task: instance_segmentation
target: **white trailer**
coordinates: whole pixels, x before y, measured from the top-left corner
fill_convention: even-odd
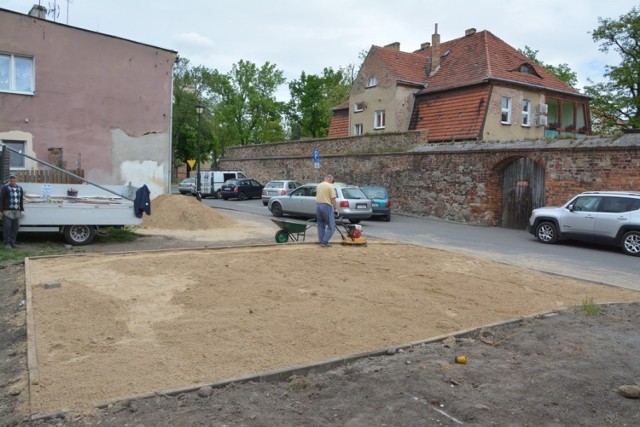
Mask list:
[[[24,215],[20,222],[19,232],[61,232],[68,243],[76,246],[89,244],[101,228],[131,226],[140,225],[143,220],[135,215],[134,209],[135,187],[110,185],[100,187],[88,184],[71,185],[67,184],[29,183],[19,183],[24,192]],[[77,195],[68,195],[71,188],[77,190]]]

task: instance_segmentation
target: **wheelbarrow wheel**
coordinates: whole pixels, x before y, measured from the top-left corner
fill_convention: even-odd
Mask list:
[[[283,230],[278,230],[280,231],[276,232],[275,239],[277,243],[285,243],[288,241],[289,237],[287,231]]]

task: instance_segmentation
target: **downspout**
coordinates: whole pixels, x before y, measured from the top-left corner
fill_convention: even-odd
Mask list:
[[[178,59],[177,55],[175,60],[171,67],[170,103],[169,107],[170,111],[169,112],[169,149],[168,156],[169,154],[168,169],[168,179],[166,179],[167,187],[165,188],[166,194],[171,194],[172,179],[174,155],[173,148],[173,111],[174,75],[174,68]]]

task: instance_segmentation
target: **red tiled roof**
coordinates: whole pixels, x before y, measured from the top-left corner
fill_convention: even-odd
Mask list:
[[[333,112],[328,133],[328,137],[345,137],[349,136],[349,112],[348,108],[343,108],[339,109],[336,107]]]
[[[571,87],[493,34],[488,31],[481,31],[468,36],[441,43],[440,48],[440,69],[433,75],[427,78],[427,87],[420,93],[427,93],[476,84],[490,80],[499,80],[544,88],[548,90],[563,92],[581,96],[580,92]],[[434,46],[418,51],[428,62]],[[534,70],[533,74],[519,72],[519,67],[524,64],[528,64]]]
[[[428,141],[473,140],[480,137],[485,116],[490,92],[490,84],[478,85],[455,91],[430,95],[419,99],[415,104],[409,130],[428,130]]]
[[[426,81],[425,56],[423,53],[413,53],[403,52],[396,49],[376,46],[372,46],[370,54],[379,56],[389,70],[392,75],[397,81],[419,85],[423,85]]]

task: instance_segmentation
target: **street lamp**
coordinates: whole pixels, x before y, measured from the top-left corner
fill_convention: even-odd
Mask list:
[[[197,190],[196,195],[199,202],[201,199],[201,178],[200,174],[201,154],[200,126],[201,121],[201,117],[204,107],[200,102],[195,107],[196,112],[198,116],[197,144],[197,165],[196,188]]]

